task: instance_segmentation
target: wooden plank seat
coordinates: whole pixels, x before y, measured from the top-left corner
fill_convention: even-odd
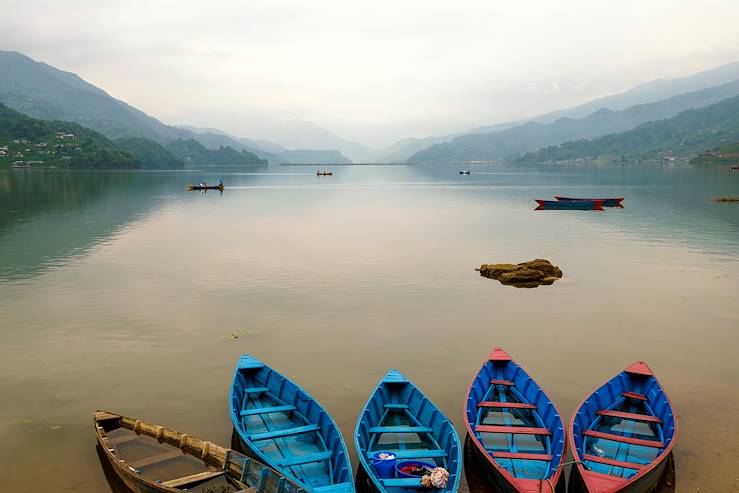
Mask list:
[[[292,405],[283,405],[281,406],[273,406],[269,407],[257,408],[242,410],[240,413],[241,416],[248,416],[281,412],[287,412],[296,410],[296,407]]]
[[[298,456],[289,457],[277,460],[276,464],[281,467],[288,467],[327,460],[331,458],[332,454],[331,450]]]
[[[642,401],[647,401],[647,397],[645,395],[637,393],[627,391],[620,394],[624,397]]]
[[[630,420],[647,422],[654,423],[663,423],[662,419],[655,416],[649,415],[632,413],[612,410],[600,410],[596,413],[601,416],[614,417],[621,418]]]
[[[514,382],[507,380],[496,379],[492,379],[490,382],[491,384],[496,385],[510,386],[514,386]]]
[[[303,426],[284,429],[254,434],[249,436],[250,440],[254,441],[279,438],[299,434],[317,431],[320,429],[318,425],[312,424]]]
[[[495,458],[508,459],[532,460],[551,461],[552,459],[552,455],[543,454],[527,453],[500,452],[499,452],[493,451],[491,455]]]
[[[494,433],[517,434],[551,435],[551,431],[545,428],[524,427],[510,426],[480,425],[476,425],[475,431],[479,432]]]
[[[638,470],[644,467],[646,464],[641,464],[616,460],[604,457],[601,457],[588,454],[583,454],[583,459],[589,461],[613,466],[618,467],[631,469]]]
[[[162,482],[161,485],[166,487],[177,488],[181,488],[184,486],[198,482],[211,479],[226,474],[226,471],[207,471],[198,473]]]
[[[404,404],[394,403],[385,403],[384,406],[385,409],[409,409],[408,405]]]
[[[134,469],[140,469],[140,468],[164,462],[180,457],[184,456],[183,452],[178,449],[173,449],[159,454],[131,462],[128,462],[127,465]]]
[[[429,433],[433,432],[433,428],[428,427],[416,426],[381,426],[379,427],[373,427],[369,429],[369,433]]]
[[[421,478],[419,477],[417,478],[401,478],[383,479],[379,479],[385,487],[418,488],[427,489],[421,485]]]
[[[244,389],[245,394],[257,393],[261,393],[268,392],[270,388],[264,387],[248,387]]]
[[[444,450],[438,449],[434,450],[422,449],[388,449],[384,450],[378,450],[367,452],[367,457],[372,458],[375,453],[382,451],[395,455],[399,459],[437,458],[446,458],[447,454]]]
[[[662,442],[655,440],[648,440],[640,439],[613,434],[589,430],[584,430],[581,435],[595,438],[599,438],[613,441],[623,443],[648,447],[659,448],[664,448],[664,444]]]
[[[486,401],[482,401],[477,404],[477,407],[494,408],[509,408],[532,409],[536,409],[536,405],[527,403],[513,402],[502,402]]]
[[[320,493],[343,492],[354,492],[354,485],[350,482],[342,482],[324,486],[312,488],[312,493]]]

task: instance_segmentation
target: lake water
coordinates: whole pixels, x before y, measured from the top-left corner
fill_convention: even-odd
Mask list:
[[[712,203],[714,195],[739,195],[739,171],[678,165],[475,166],[470,176],[459,176],[455,166],[335,166],[333,177],[316,177],[314,167],[212,168],[175,172],[0,171],[0,491],[51,491],[100,492],[108,489],[95,449],[92,414],[95,409],[116,410],[224,444],[230,443],[229,388],[237,355],[250,351],[305,387],[333,414],[354,454],[351,434],[360,408],[379,379],[391,367],[409,376],[462,430],[462,399],[472,376],[493,346],[502,346],[529,370],[568,418],[583,396],[635,360],[647,360],[679,411],[680,436],[675,453],[678,491],[739,491],[739,205]],[[563,269],[563,280],[535,289],[516,289],[479,276],[473,269],[483,263],[523,261],[545,257]],[[534,199],[556,195],[625,196],[624,208],[602,212],[534,211]],[[226,192],[185,192],[187,183],[222,177]]]

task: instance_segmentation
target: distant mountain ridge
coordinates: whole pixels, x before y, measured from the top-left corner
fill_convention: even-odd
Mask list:
[[[458,137],[448,143],[434,145],[415,154],[407,160],[412,163],[486,161],[514,157],[537,150],[543,147],[554,145],[573,140],[597,138],[601,136],[625,131],[647,122],[669,118],[685,110],[704,107],[739,94],[739,80],[732,82],[672,97],[661,101],[634,106],[618,111],[603,108],[583,118],[577,119],[562,117],[550,123],[543,124],[531,121],[509,129],[487,134],[469,134]]]
[[[686,110],[668,119],[648,122],[628,131],[608,135],[592,140],[582,140],[566,142],[560,145],[547,147],[521,157],[518,162],[563,161],[607,156],[618,158],[647,158],[660,157],[664,154],[679,156],[691,156],[705,151],[728,146],[739,142],[739,95],[702,108]]]
[[[272,150],[282,147],[273,143],[247,139],[242,140],[215,129],[199,129],[167,125],[122,101],[114,98],[103,90],[85,81],[76,74],[57,69],[45,63],[35,61],[20,53],[0,50],[0,103],[33,117],[46,120],[61,120],[74,122],[99,132],[111,139],[147,138],[163,146],[177,140],[195,140],[207,148],[216,151],[222,147],[230,147],[238,151],[246,151],[275,164],[289,162],[288,158]],[[327,156],[336,156],[331,152]]]

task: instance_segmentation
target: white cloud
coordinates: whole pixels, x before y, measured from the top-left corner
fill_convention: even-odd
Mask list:
[[[324,0],[302,1],[268,0],[239,1],[85,0],[74,2],[0,0],[3,17],[0,48],[17,50],[72,72],[165,121],[223,128],[233,133],[254,136],[265,120],[299,118],[317,122],[343,136],[376,145],[407,136],[440,133],[532,115],[623,90],[644,80],[680,76],[739,59],[738,3],[723,0],[643,1],[570,0],[505,2],[488,0],[455,2],[387,0],[359,1]]]

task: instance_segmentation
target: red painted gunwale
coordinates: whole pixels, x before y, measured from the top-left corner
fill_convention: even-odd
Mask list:
[[[599,387],[598,387],[586,395],[577,407],[570,420],[567,435],[568,442],[576,462],[576,466],[585,484],[587,490],[591,493],[615,493],[621,491],[629,485],[638,481],[654,469],[668,457],[677,441],[679,428],[676,411],[667,393],[663,390],[673,412],[675,428],[673,438],[670,443],[657,458],[649,464],[645,465],[633,476],[628,480],[587,470],[580,461],[584,459],[579,454],[575,446],[574,435],[574,421],[577,414],[585,402]],[[631,365],[617,375],[639,363],[648,369],[651,375],[656,379],[658,384],[662,387],[657,378],[645,362],[641,361]],[[622,395],[626,397],[633,397],[638,399],[642,397],[646,400],[646,396],[625,391]]]
[[[538,492],[539,481],[530,479],[516,478],[510,474],[507,470],[499,465],[488,453],[473,431],[472,426],[467,416],[467,402],[469,398],[472,386],[481,368],[495,355],[496,360],[500,361],[503,355],[518,366],[536,383],[535,379],[531,375],[526,369],[499,347],[495,347],[489,357],[485,359],[472,378],[468,387],[463,404],[463,414],[465,427],[472,442],[481,454],[498,473],[512,486],[520,493],[527,493]],[[552,485],[556,488],[564,469],[559,466],[550,479]],[[568,442],[565,436],[562,454],[562,461],[565,461],[567,450]],[[549,482],[543,480],[541,488],[548,488]],[[540,493],[554,493],[554,490],[548,491],[542,489]],[[562,416],[555,404],[552,404],[560,417]]]
[[[599,201],[603,202],[608,201],[615,201],[619,206],[624,199],[624,197],[612,198],[576,198],[559,196],[555,196],[555,199],[559,201]]]

